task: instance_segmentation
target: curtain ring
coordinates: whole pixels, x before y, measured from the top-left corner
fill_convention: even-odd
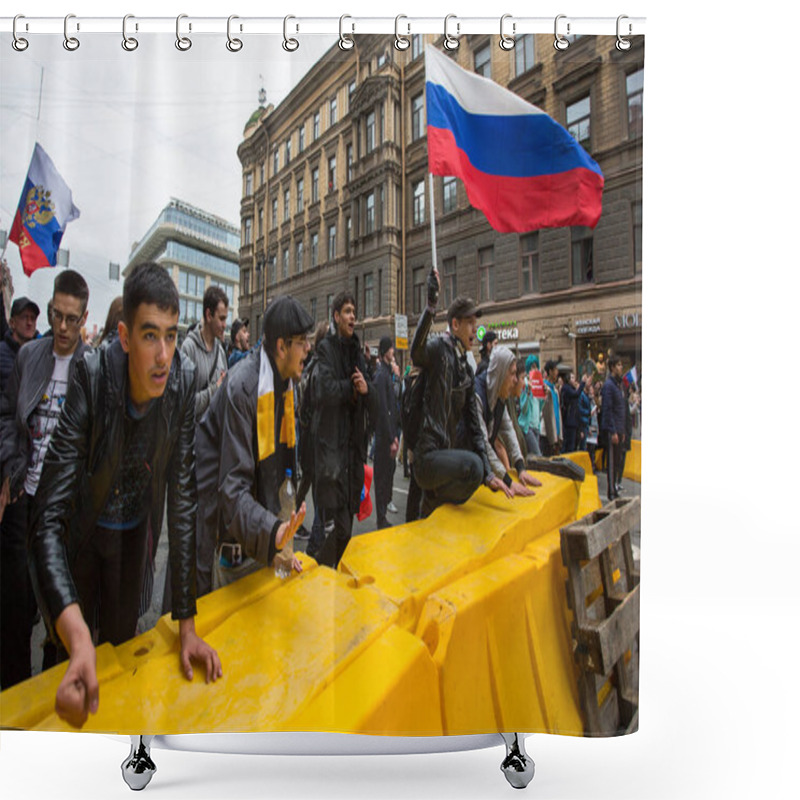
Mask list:
[[[620,22],[624,19],[629,19],[627,15],[621,15],[617,18],[616,35],[617,35],[616,48],[620,51],[626,51],[630,49],[632,43],[627,39],[623,38],[620,32],[621,26]],[[632,34],[632,26],[629,22],[628,27],[628,34]]]
[[[554,48],[558,51],[562,51],[567,49],[569,45],[569,41],[558,32],[558,24],[560,19],[565,19],[568,17],[564,14],[560,14],[555,17],[554,32],[555,36],[554,43]],[[568,21],[567,26],[567,32],[569,36],[570,24]]]
[[[396,17],[395,22],[395,38],[394,47],[399,51],[405,51],[410,47],[411,43],[407,35],[402,37],[399,32],[399,21],[402,19],[407,19],[407,16],[401,14]],[[407,23],[408,33],[410,33],[410,24]]]
[[[283,30],[283,34],[284,40],[282,44],[284,50],[288,52],[295,52],[299,47],[299,41],[295,38],[290,38],[287,36],[288,26],[288,21],[296,18],[288,14],[284,19]]]
[[[188,14],[179,14],[176,19],[176,48],[182,51],[186,51],[192,47],[192,40],[188,37],[182,36],[180,30],[180,23],[182,19],[188,18]],[[191,22],[189,25],[189,29],[191,32]]]
[[[452,36],[448,31],[448,23],[450,19],[456,18],[456,14],[449,14],[445,17],[444,26],[444,40],[443,45],[448,50],[455,50],[459,47],[460,22],[456,21],[456,35]]]
[[[512,18],[512,14],[503,14],[500,20],[500,38],[499,47],[505,51],[509,51],[515,47],[516,23],[512,21],[512,34],[510,35],[505,34],[504,29],[504,23],[506,19]]]
[[[77,16],[74,14],[67,14],[64,19],[64,40],[63,45],[65,49],[71,52],[77,50],[80,45],[80,41],[75,37],[69,36],[68,29],[68,23],[70,19],[73,19]]]
[[[133,51],[138,48],[138,41],[136,38],[127,36],[127,24],[128,20],[134,18],[134,15],[130,14],[126,14],[123,18],[122,27],[122,42],[121,44],[122,48],[129,52]],[[138,30],[138,25],[136,27]]]
[[[344,19],[353,19],[350,15],[345,14],[340,17],[339,24],[339,41],[338,43],[341,50],[348,50],[352,49],[355,43],[352,36],[346,36],[343,31]],[[354,24],[351,29],[354,30]]]
[[[231,21],[240,18],[236,15],[232,15],[228,17],[227,26],[227,37],[226,48],[231,52],[237,52],[241,50],[243,46],[242,40],[238,38],[232,38],[231,33]]]
[[[17,30],[17,23],[19,19],[24,19],[25,15],[18,14],[13,18],[12,35],[13,35],[12,46],[16,51],[21,52],[27,49],[29,45],[28,40],[18,35]]]

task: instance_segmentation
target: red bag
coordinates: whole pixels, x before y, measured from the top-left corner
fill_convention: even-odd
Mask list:
[[[365,463],[364,468],[364,486],[362,487],[361,502],[357,515],[357,520],[362,521],[371,515],[373,508],[370,492],[373,475],[373,468]]]

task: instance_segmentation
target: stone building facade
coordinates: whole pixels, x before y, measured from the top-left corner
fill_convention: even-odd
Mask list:
[[[259,322],[268,299],[287,292],[302,300],[317,321],[328,318],[333,295],[346,286],[356,294],[361,341],[376,346],[381,336],[395,334],[395,314],[406,314],[411,335],[424,303],[426,276],[432,260],[424,94],[424,47],[442,47],[441,37],[414,35],[409,50],[396,51],[393,37],[363,35],[349,52],[334,45],[278,106],[257,111],[247,125],[238,151],[243,170],[240,314]],[[615,37],[578,37],[565,52],[555,52],[550,35],[522,35],[511,52],[498,48],[498,36],[465,36],[452,56],[463,67],[483,74],[543,109],[570,130],[602,168],[605,178],[602,216],[596,228],[560,228],[520,234],[499,234],[469,205],[463,185],[455,178],[433,177],[438,267],[443,283],[442,307],[458,294],[467,294],[481,302],[483,330],[493,329],[521,354],[536,353],[574,366],[620,353],[628,366],[641,364],[642,194],[642,116],[644,41],[640,36],[625,53],[615,49]]]

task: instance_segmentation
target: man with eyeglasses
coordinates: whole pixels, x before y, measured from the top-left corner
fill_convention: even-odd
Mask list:
[[[279,296],[271,301],[264,314],[262,345],[234,370],[230,371],[198,426],[196,439],[198,496],[198,595],[230,583],[272,563],[276,556],[292,539],[305,518],[305,502],[287,519],[281,518],[280,488],[289,470],[296,488],[294,384],[300,379],[310,346],[307,336],[313,327],[313,320],[298,301],[290,296]],[[299,561],[294,557],[292,564],[294,571],[302,570]]]
[[[58,420],[77,361],[90,349],[82,340],[80,331],[86,320],[89,289],[83,277],[75,270],[65,270],[55,276],[52,303],[53,336],[32,340],[21,347],[0,402],[0,467],[2,471],[2,489],[0,493],[0,540],[2,544],[0,588],[0,686],[5,689],[31,676],[31,635],[36,612],[36,606],[28,571],[26,541],[30,508],[39,484],[45,455]]]

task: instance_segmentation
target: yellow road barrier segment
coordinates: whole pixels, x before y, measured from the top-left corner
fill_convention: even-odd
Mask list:
[[[590,474],[582,484],[545,473],[536,473],[543,484],[534,497],[512,499],[482,487],[465,506],[441,506],[426,520],[356,537],[349,544],[338,573],[303,557],[305,572],[286,581],[278,581],[269,568],[198,600],[197,632],[221,654],[223,679],[207,686],[198,667],[191,683],[183,677],[179,665],[177,624],[163,616],[154,629],[118,647],[102,646],[97,650],[100,685],[100,713],[90,717],[84,730],[124,733],[175,733],[319,730],[406,736],[474,733],[501,730],[580,732],[581,724],[571,651],[558,528],[600,505],[596,480]],[[0,694],[0,726],[46,730],[72,730],[53,713],[55,691],[67,665],[63,664]]]
[[[426,519],[415,523],[360,536],[350,541],[339,568],[359,579],[373,581],[377,589],[397,604],[400,611],[399,625],[414,631],[426,598],[435,591],[490,562],[509,554],[521,552],[530,541],[574,519],[580,492],[576,483],[545,473],[536,473],[543,485],[533,497],[508,499],[504,494],[480,487],[467,504],[461,506],[445,505],[438,508]]]
[[[429,647],[440,674],[443,726],[446,734],[467,734],[495,731],[528,730],[580,734],[583,730],[568,624],[558,609],[566,609],[564,586],[565,573],[560,559],[559,530],[542,537],[521,555],[512,555],[491,563],[434,593],[426,602],[416,633]]]
[[[627,453],[623,473],[623,477],[627,478],[633,481],[641,483],[641,440],[635,439],[631,439],[631,449]],[[603,449],[599,448],[596,452],[595,457],[595,469],[601,472],[602,466]]]

